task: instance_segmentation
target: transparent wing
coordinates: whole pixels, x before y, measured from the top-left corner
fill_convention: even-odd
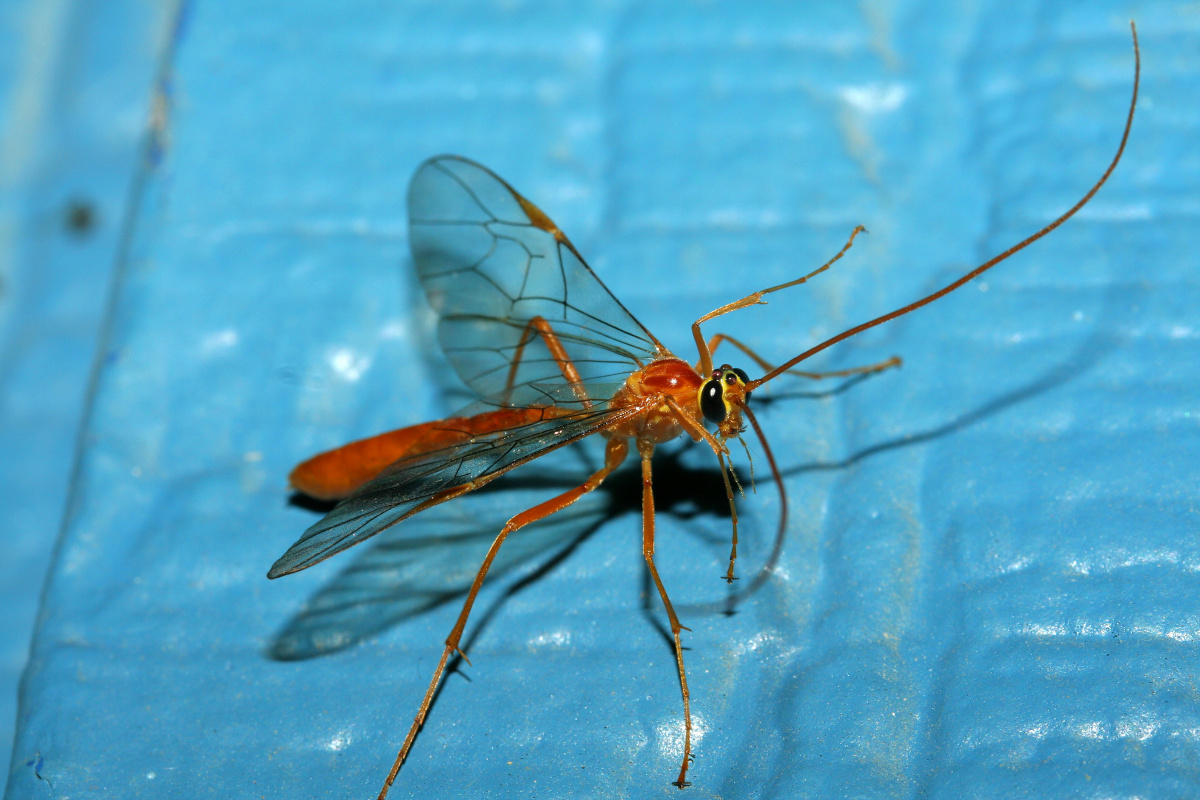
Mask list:
[[[482,560],[497,533],[516,510],[530,507],[581,484],[598,466],[601,447],[589,446],[590,439],[558,450],[505,475],[480,490],[423,512],[416,518],[381,533],[343,566],[340,572],[306,601],[275,637],[268,652],[279,660],[305,659],[343,650],[443,604],[463,601]],[[512,533],[490,565],[489,581],[511,572],[528,572],[550,563],[589,534],[613,512],[612,495],[601,490],[584,496],[568,508]]]
[[[455,416],[472,416],[501,409],[518,409],[516,416],[497,418],[497,429],[464,442],[397,461],[315,524],[271,567],[269,578],[301,570],[352,546],[447,498],[452,490],[474,482],[477,487],[515,467],[637,414],[637,409],[609,409],[608,402],[631,371],[668,352],[601,283],[567,239],[544,213],[486,168],[457,156],[441,156],[425,162],[416,172],[409,190],[409,225],[414,262],[431,305],[439,316],[439,338],[446,356],[465,383],[483,399]]]
[[[590,397],[600,399],[590,384],[620,381],[636,368],[667,351],[600,282],[569,241],[545,214],[487,168],[457,156],[438,156],[420,165],[412,181],[408,198],[410,239],[415,265],[430,303],[439,316],[439,339],[444,352],[463,381],[481,397],[496,396],[501,405],[517,405],[505,390],[523,385],[566,383],[561,367],[541,334],[532,335],[531,324],[540,317],[562,344]]]
[[[576,441],[638,413],[637,408],[596,408],[579,410],[552,405],[539,408],[528,406],[527,422],[471,438],[472,440],[394,462],[378,477],[340,503],[321,520],[309,528],[273,566],[267,576],[273,578],[307,568],[386,529],[438,501],[439,495],[473,481],[487,481],[552,450]],[[569,388],[544,386],[527,390],[552,397]],[[495,401],[484,401],[463,413],[495,408]]]

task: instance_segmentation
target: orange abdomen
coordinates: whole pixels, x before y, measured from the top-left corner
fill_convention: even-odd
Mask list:
[[[293,468],[288,482],[296,490],[319,500],[339,500],[348,496],[377,476],[386,468],[399,459],[418,455],[469,440],[473,437],[519,426],[543,419],[548,413],[567,412],[551,408],[527,408],[523,409],[499,409],[468,417],[456,417],[420,424],[355,441],[313,457]]]

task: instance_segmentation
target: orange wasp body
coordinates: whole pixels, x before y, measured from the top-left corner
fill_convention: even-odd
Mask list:
[[[315,499],[326,501],[339,501],[348,497],[378,476],[389,466],[400,459],[429,453],[470,440],[474,436],[510,429],[525,424],[542,415],[542,409],[500,409],[466,417],[452,417],[408,427],[353,442],[313,457],[294,468],[289,476],[289,483],[292,488]]]
[[[719,333],[706,341],[700,325],[724,314],[761,303],[764,295],[806,282],[842,257],[863,228],[856,228],[840,252],[820,268],[796,280],[757,292],[704,315],[691,326],[699,357],[694,366],[672,354],[609,293],[565,236],[543,212],[487,169],[454,155],[430,159],[418,169],[409,192],[410,235],[414,262],[430,302],[439,315],[439,336],[449,361],[480,400],[457,416],[374,436],[319,455],[297,466],[290,477],[293,488],[319,499],[342,501],[306,532],[269,571],[272,578],[304,569],[426,509],[461,496],[546,453],[598,433],[607,439],[603,466],[580,485],[515,515],[500,531],[480,565],[421,704],[379,797],[385,797],[420,730],[449,660],[458,649],[474,600],[496,555],[510,533],[561,510],[599,486],[629,455],[631,442],[642,464],[643,557],[669,617],[683,702],[683,753],[676,786],[687,786],[692,727],[680,623],[656,568],[651,457],[656,446],[685,434],[711,448],[719,462],[732,515],[732,545],[726,579],[732,581],[737,552],[737,519],[727,440],[740,437],[748,420],[762,446],[781,496],[781,534],[786,523],[786,497],[777,463],[748,404],[751,392],[784,373],[816,378],[875,372],[899,364],[897,357],[873,365],[828,373],[799,372],[794,366],[833,344],[935,301],[1057,228],[1093,197],[1120,161],[1133,119],[1140,69],[1134,29],[1135,70],[1133,94],[1119,148],[1104,173],[1082,199],[1052,223],[937,292],[824,341],[777,367],[769,364],[740,342]],[[740,350],[766,372],[755,380],[729,364],[714,368],[713,353],[724,340]]]

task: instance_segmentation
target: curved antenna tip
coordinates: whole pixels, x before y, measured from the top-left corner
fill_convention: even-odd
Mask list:
[[[827,348],[852,336],[906,314],[930,303],[955,290],[1053,231],[1073,216],[1092,199],[1106,182],[1117,166],[1121,159],[1128,141],[1136,109],[1140,82],[1140,53],[1135,24],[1131,19],[1131,26],[1135,58],[1132,94],[1123,130],[1117,150],[1105,170],[1084,196],[1052,222],[1013,246],[988,260],[957,280],[937,291],[894,311],[858,325],[826,340],[778,366],[762,377],[747,384],[747,391],[753,391],[804,360]]]

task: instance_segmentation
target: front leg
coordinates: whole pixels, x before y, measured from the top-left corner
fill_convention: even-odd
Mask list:
[[[790,369],[783,373],[815,380],[837,377],[845,377],[882,371],[892,367],[898,367],[902,365],[902,359],[898,356],[893,356],[883,361],[868,365],[826,372],[815,372]],[[711,356],[713,356],[721,343],[727,341],[741,351],[755,362],[758,367],[766,373],[772,372],[775,367],[742,342],[729,335],[718,333],[711,337],[707,344]],[[700,365],[695,368],[699,371]]]
[[[727,572],[723,578],[731,584],[735,579],[734,571],[737,555],[738,533],[738,518],[733,487],[729,478],[733,469],[731,460],[727,466],[725,458],[729,453],[727,446],[716,438],[700,423],[689,415],[673,397],[666,396],[665,401],[679,423],[697,441],[705,441],[711,448],[718,459],[720,471],[722,476],[731,513],[732,533],[731,548]]]
[[[849,250],[858,234],[867,230],[860,225],[855,227],[846,243],[836,255],[819,268],[795,280],[756,292],[741,299],[725,305],[705,315],[694,322],[692,326],[692,333],[699,352],[699,362],[698,371],[702,376],[706,376],[712,371],[712,357],[710,349],[701,332],[700,325],[705,322],[736,310],[761,303],[764,296],[771,293],[807,282],[808,280],[826,270],[837,261]]]

